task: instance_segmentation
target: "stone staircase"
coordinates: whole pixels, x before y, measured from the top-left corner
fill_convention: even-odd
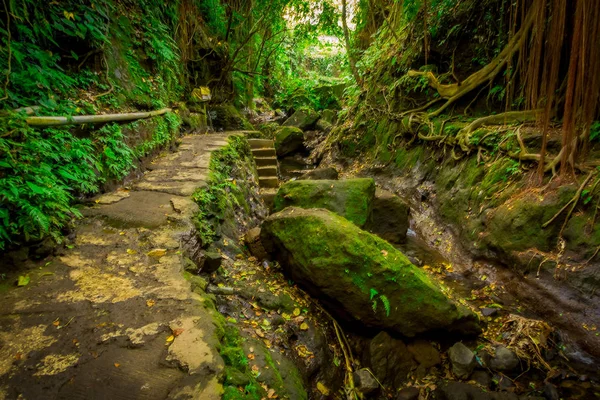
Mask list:
[[[255,162],[257,166],[259,181],[259,185],[261,189],[261,193],[266,204],[270,207],[279,186],[279,179],[278,177],[279,167],[273,140],[265,139],[248,139]]]

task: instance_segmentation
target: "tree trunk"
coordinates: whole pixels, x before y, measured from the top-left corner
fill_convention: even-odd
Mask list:
[[[71,116],[67,117],[63,116],[36,116],[26,118],[27,124],[31,126],[41,126],[39,127],[53,126],[74,125],[90,123],[101,123],[127,121],[149,118],[155,116],[162,115],[173,110],[170,108],[163,108],[163,109],[147,112],[124,113],[116,114],[93,115],[75,116]]]
[[[350,39],[350,35],[347,23],[347,0],[342,0],[342,22],[347,54],[350,67],[353,76],[357,84],[362,88],[362,81],[358,73],[356,65],[356,61],[352,53],[352,49]]]

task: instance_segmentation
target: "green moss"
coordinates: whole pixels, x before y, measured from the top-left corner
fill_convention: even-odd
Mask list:
[[[197,190],[192,197],[199,205],[199,212],[194,220],[200,241],[204,246],[214,242],[218,230],[229,234],[234,238],[237,227],[236,211],[240,209],[247,213],[251,210],[247,202],[250,190],[246,183],[252,179],[247,175],[256,174],[255,170],[247,169],[254,164],[251,160],[250,149],[248,142],[243,136],[230,136],[228,145],[212,153],[209,165],[210,172],[206,187]],[[238,179],[233,179],[236,174]]]
[[[411,169],[416,166],[417,162],[423,159],[424,151],[424,147],[418,146],[410,149],[400,148],[396,150],[395,158],[395,162],[396,166],[402,170],[407,169]]]
[[[223,400],[230,400],[244,399],[251,400],[259,400],[265,396],[265,392],[256,380],[249,367],[249,363],[243,347],[244,341],[239,332],[238,328],[231,324],[226,324],[221,342],[221,346],[219,352],[225,363],[224,389]],[[242,389],[237,385],[242,382],[246,383]]]
[[[289,268],[291,275],[301,281],[309,280],[309,286],[316,285],[323,296],[369,326],[392,329],[409,336],[426,330],[444,328],[461,329],[465,310],[460,309],[443,294],[439,288],[423,271],[416,267],[399,251],[383,240],[357,227],[349,221],[326,210],[307,210],[290,207],[279,213],[272,215],[263,225],[263,236],[272,239],[281,253],[289,255],[283,264]],[[373,301],[381,305],[373,310]],[[377,297],[373,297],[372,288],[377,292]],[[388,302],[388,307],[381,306]]]
[[[305,208],[324,208],[337,213],[361,227],[367,223],[371,213],[375,190],[375,184],[373,178],[363,178],[361,179],[335,180],[311,180],[291,181],[281,186],[274,200],[274,210],[279,211],[290,206],[295,206]]]

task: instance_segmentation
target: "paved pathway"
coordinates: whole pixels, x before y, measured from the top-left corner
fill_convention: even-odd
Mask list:
[[[198,208],[189,197],[196,188],[205,185],[211,151],[225,146],[228,133],[185,137],[177,151],[157,158],[145,176],[129,190],[121,189],[98,198],[95,206],[83,210],[86,217],[77,224],[75,244],[60,255],[30,266],[31,283],[25,287],[12,289],[0,295],[0,399],[187,399],[219,399],[221,387],[216,378],[224,366],[217,350],[216,328],[213,322],[214,309],[203,292],[194,293],[182,273],[181,242],[193,229],[190,219]]]

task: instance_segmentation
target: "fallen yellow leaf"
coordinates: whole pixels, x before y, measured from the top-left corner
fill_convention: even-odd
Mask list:
[[[301,324],[300,327],[301,330],[308,330],[308,327],[309,329],[307,322],[306,324],[305,322]]]
[[[147,256],[152,257],[156,257],[156,258],[165,256],[167,252],[167,250],[165,249],[154,249],[147,253]]]
[[[323,383],[319,382],[317,384],[317,388],[322,395],[327,396],[329,395],[329,390]]]
[[[299,308],[295,308],[293,312],[294,317],[295,316],[299,316],[301,312]]]
[[[120,364],[118,363],[114,363],[114,366],[117,368],[121,367],[120,366]]]
[[[150,299],[146,301],[147,306],[149,307],[153,307],[155,304],[155,300],[151,299]]]
[[[170,335],[166,340],[167,343],[173,342],[175,337],[174,335]]]

